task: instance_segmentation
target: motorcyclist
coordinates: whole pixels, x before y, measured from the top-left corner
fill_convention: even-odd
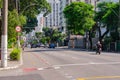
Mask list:
[[[96,45],[96,55],[97,53],[101,54],[102,48],[102,46],[99,40]]]

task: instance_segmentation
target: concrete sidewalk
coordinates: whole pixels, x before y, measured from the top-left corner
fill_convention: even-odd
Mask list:
[[[22,58],[22,54],[21,52],[21,57],[19,61],[14,61],[10,60],[9,56],[11,51],[13,50],[9,49],[8,52],[7,65],[7,67],[3,68],[2,69],[1,60],[0,61],[0,70],[6,70],[13,69],[17,68],[23,64]]]
[[[0,70],[4,70],[13,69],[17,68],[22,65],[20,61],[12,61],[8,60],[7,63],[7,67],[3,68],[1,66],[1,59],[0,61]]]

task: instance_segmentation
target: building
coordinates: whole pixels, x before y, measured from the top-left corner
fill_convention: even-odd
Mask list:
[[[57,28],[61,27],[60,26],[60,13],[59,15],[60,11],[60,1],[58,0],[48,0],[48,1],[50,4],[52,9],[51,13],[47,15],[44,19],[45,20],[44,23],[44,27]]]
[[[42,30],[44,26],[44,19],[43,14],[39,14],[41,15],[38,15],[37,20],[38,18],[38,25],[35,29],[36,32],[42,32]]]
[[[66,31],[66,24],[63,12],[64,8],[72,2],[76,1],[80,1],[85,2],[89,4],[93,4],[91,5],[95,6],[94,8],[96,11],[96,7],[97,3],[99,2],[108,1],[112,1],[116,2],[119,0],[46,0],[50,3],[52,10],[53,11],[44,18],[44,22],[43,26],[45,27],[56,28],[60,30],[60,31],[65,33]]]

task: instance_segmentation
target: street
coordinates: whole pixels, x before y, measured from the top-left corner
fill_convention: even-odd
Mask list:
[[[7,70],[0,71],[0,80],[120,80],[120,54],[118,53],[104,52],[103,51],[101,55],[96,55],[95,52],[91,51],[83,51],[74,49],[62,48],[48,49],[50,48],[25,48],[25,50],[23,53],[23,65],[17,69]]]

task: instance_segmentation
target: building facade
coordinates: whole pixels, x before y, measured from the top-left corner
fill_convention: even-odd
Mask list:
[[[48,0],[49,4],[51,5],[51,9],[52,9],[51,13],[49,14],[45,17],[44,18],[44,27],[48,27],[53,28],[54,27],[55,28],[59,28],[60,26],[60,1],[58,0]]]

